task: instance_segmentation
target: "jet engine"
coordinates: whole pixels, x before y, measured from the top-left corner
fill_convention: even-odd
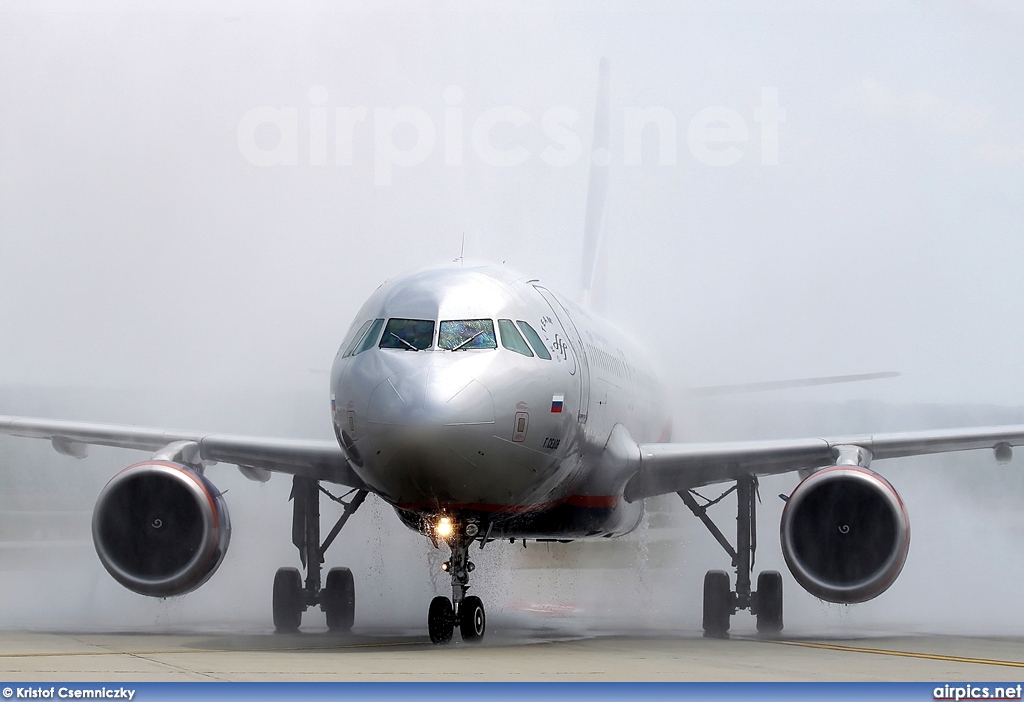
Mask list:
[[[887,480],[866,468],[845,465],[822,469],[810,475],[799,484],[787,501],[781,520],[781,541],[784,557],[793,575],[803,588],[820,599],[840,603],[857,603],[869,600],[884,592],[895,580],[901,571],[908,553],[910,536],[909,518],[905,507],[897,492]]]
[[[118,473],[102,490],[95,506],[92,523],[93,539],[98,556],[106,569],[123,586],[139,594],[162,597],[184,594],[197,588],[208,580],[220,565],[229,544],[230,526],[226,504],[221,494],[206,478],[190,468],[177,463],[153,460],[133,465]]]

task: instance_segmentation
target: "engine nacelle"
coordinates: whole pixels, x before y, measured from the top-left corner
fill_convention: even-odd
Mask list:
[[[872,599],[886,590],[901,572],[908,553],[910,537],[909,517],[900,496],[887,480],[866,468],[845,465],[822,469],[812,474],[800,483],[789,498],[783,511],[781,525],[781,541],[784,557],[795,579],[810,593],[823,600],[840,603],[858,603]]]
[[[102,490],[95,506],[92,524],[93,539],[98,556],[109,573],[126,588],[143,595],[162,597],[184,594],[197,588],[208,580],[220,565],[229,544],[230,526],[226,504],[220,492],[203,476],[185,466],[173,462],[153,460],[133,465],[118,473]]]

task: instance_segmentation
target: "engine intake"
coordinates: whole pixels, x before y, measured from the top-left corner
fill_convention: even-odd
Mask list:
[[[884,592],[895,580],[901,571],[908,553],[910,536],[909,518],[903,502],[891,484],[881,476],[865,468],[853,466],[837,466],[817,471],[801,482],[789,498],[783,511],[781,525],[781,541],[784,557],[794,577],[807,591],[823,600],[840,603],[857,603],[869,600]]]
[[[226,505],[220,492],[203,476],[183,465],[161,461],[148,461],[131,466],[118,473],[102,490],[95,506],[92,524],[93,539],[98,556],[108,572],[126,588],[143,595],[165,597],[187,593],[197,588],[208,580],[220,565],[229,544],[230,524]]]

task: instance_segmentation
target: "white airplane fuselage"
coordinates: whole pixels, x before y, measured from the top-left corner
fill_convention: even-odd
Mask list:
[[[409,527],[423,531],[440,515],[470,517],[489,527],[495,537],[572,538],[623,534],[635,528],[642,515],[642,502],[626,503],[621,494],[629,474],[603,468],[598,459],[617,424],[637,442],[667,441],[672,422],[659,382],[638,347],[620,331],[538,284],[502,267],[455,267],[425,270],[384,283],[362,306],[331,367],[332,423],[357,475],[396,510]]]
[[[729,554],[736,572],[735,587],[725,571],[709,570],[704,577],[703,630],[713,637],[727,634],[733,613],[751,610],[762,633],[778,633],[783,627],[782,574],[764,570],[753,580],[758,477],[802,471],[807,474],[789,494],[781,516],[780,543],[789,570],[804,589],[823,600],[848,604],[866,601],[884,592],[900,574],[910,547],[910,524],[906,506],[895,488],[871,467],[874,460],[987,448],[1004,463],[1024,441],[1024,425],[1017,425],[697,444],[669,442],[671,422],[662,386],[632,339],[537,283],[499,267],[449,267],[422,271],[383,284],[361,308],[331,367],[332,420],[341,449],[329,441],[231,435],[0,415],[0,433],[48,440],[59,453],[83,458],[89,444],[152,451],[152,457],[118,472],[97,498],[92,534],[102,565],[128,589],[161,598],[190,592],[208,580],[225,557],[231,529],[225,500],[203,471],[213,462],[237,465],[247,477],[263,481],[273,472],[292,474],[292,540],[307,571],[304,582],[296,568],[279,568],[274,579],[274,623],[280,631],[296,631],[308,606],[320,605],[332,630],[349,630],[355,618],[355,580],[349,568],[332,568],[322,580],[323,555],[350,517],[372,492],[393,506],[403,523],[451,550],[441,569],[451,575],[452,597],[434,596],[427,610],[427,629],[433,643],[449,643],[457,627],[464,641],[481,641],[487,621],[482,599],[470,594],[471,546],[503,538],[565,540],[626,534],[640,524],[644,498],[677,493]],[[735,481],[736,539],[734,548],[709,517],[694,488]],[[342,515],[325,539],[320,532],[322,482],[353,488]]]

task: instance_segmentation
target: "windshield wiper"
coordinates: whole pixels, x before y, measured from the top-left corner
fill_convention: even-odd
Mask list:
[[[480,330],[475,334],[451,349],[452,351],[456,351],[461,349],[465,346],[473,341],[487,330]]]
[[[392,336],[411,350],[416,351],[420,350],[404,339],[399,336],[393,332],[389,332],[391,336]]]

